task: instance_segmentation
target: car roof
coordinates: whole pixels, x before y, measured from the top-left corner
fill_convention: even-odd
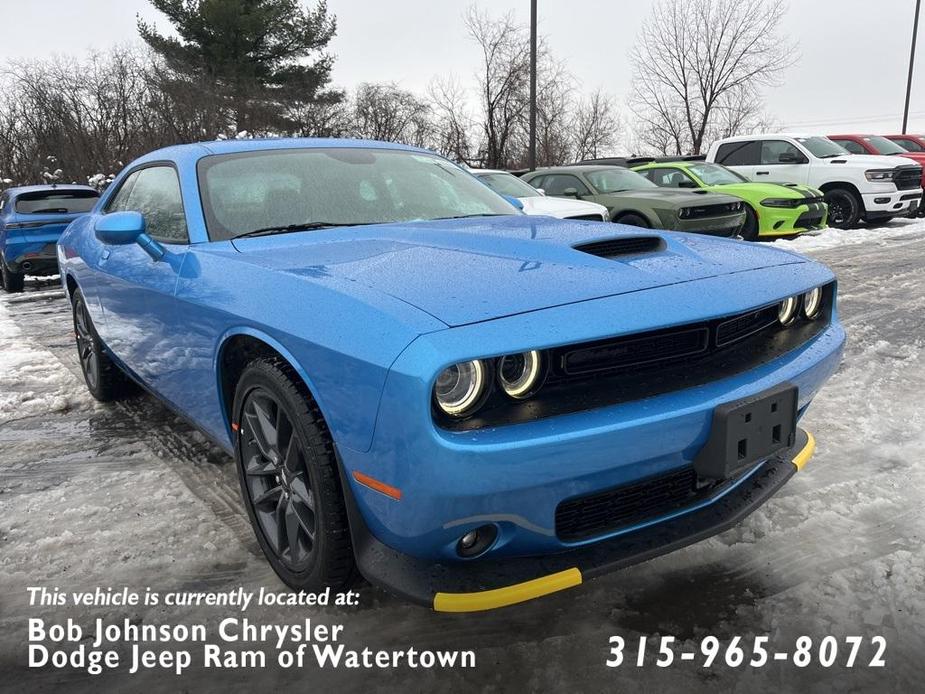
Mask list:
[[[17,186],[8,188],[2,192],[17,196],[27,193],[38,192],[65,191],[90,191],[98,193],[97,189],[87,185],[77,184],[36,184],[32,185]]]
[[[780,138],[782,137],[794,139],[814,137],[819,137],[826,138],[826,135],[807,133],[780,132],[778,133],[759,133],[748,135],[742,135],[723,138],[716,141],[717,143],[734,142]]]
[[[620,169],[627,169],[627,167],[612,165],[588,165],[575,164],[571,165],[539,168],[529,174],[530,175],[542,173],[544,174],[555,173],[575,173],[582,172],[584,173],[603,170]]]
[[[135,160],[133,165],[165,160],[182,161],[195,161],[209,155],[230,154],[272,150],[324,148],[361,148],[388,149],[433,154],[430,150],[389,142],[342,138],[270,138],[258,139],[245,139],[219,140],[170,146],[151,152]]]
[[[508,171],[497,169],[490,169],[472,168],[467,169],[474,175],[485,174],[502,174],[515,175]]]

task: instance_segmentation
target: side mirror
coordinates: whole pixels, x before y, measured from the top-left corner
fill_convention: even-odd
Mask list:
[[[511,204],[518,209],[522,211],[524,207],[523,203],[521,200],[514,196],[504,194],[501,196]]]
[[[97,221],[94,228],[96,237],[103,243],[109,245],[128,245],[136,242],[139,236],[145,233],[145,219],[140,213],[132,211],[122,211],[103,215]]]
[[[546,196],[546,191],[542,188],[536,188],[537,192],[542,196]]]
[[[778,162],[788,164],[801,164],[806,163],[806,159],[802,156],[791,152],[782,152],[778,157]]]
[[[166,253],[165,249],[155,240],[145,233],[146,225],[143,215],[134,211],[124,211],[103,215],[97,220],[94,229],[96,237],[103,243],[109,245],[128,245],[136,242],[153,260],[158,261],[162,259]]]
[[[561,195],[569,197],[573,197],[578,198],[578,191],[575,187],[571,187],[563,190]]]
[[[698,188],[697,184],[693,181],[685,179],[679,182],[678,187],[688,189],[694,189]]]

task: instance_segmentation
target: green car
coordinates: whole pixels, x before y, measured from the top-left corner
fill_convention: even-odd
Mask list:
[[[604,205],[608,210],[613,222],[641,227],[682,231],[728,237],[737,236],[745,221],[745,205],[737,197],[700,190],[671,190],[660,188],[639,174],[624,167],[608,165],[573,165],[541,169],[525,174],[522,179],[548,196],[580,199]]]
[[[660,187],[671,189],[698,189],[729,194],[746,202],[746,221],[740,235],[747,240],[757,240],[761,238],[794,236],[808,230],[824,228],[827,223],[828,210],[821,191],[804,185],[753,182],[722,165],[703,161],[655,161],[632,168]]]

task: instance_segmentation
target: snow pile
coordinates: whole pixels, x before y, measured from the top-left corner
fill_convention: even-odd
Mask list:
[[[23,336],[12,315],[22,298],[40,296],[33,294],[14,297],[5,294],[0,297],[0,423],[33,415],[65,411],[79,405],[88,405],[91,399],[84,385],[58,363],[50,352],[37,346]]]
[[[925,235],[925,220],[902,219],[891,222],[890,226],[882,227],[866,227],[850,229],[827,228],[817,232],[810,232],[793,239],[779,239],[773,243],[785,249],[800,252],[809,252],[830,249],[846,245],[861,244],[869,244],[884,245],[891,241]]]

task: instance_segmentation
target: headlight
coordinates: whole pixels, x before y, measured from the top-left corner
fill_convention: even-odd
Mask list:
[[[691,209],[689,208],[681,208],[678,212],[678,214],[679,218],[684,219],[688,218],[689,217],[691,213]]]
[[[821,287],[817,287],[803,294],[802,300],[803,304],[803,314],[809,319],[814,319],[818,317],[821,311],[823,291]]]
[[[777,208],[792,208],[802,204],[805,200],[805,198],[799,199],[768,198],[761,201],[762,206]]]
[[[504,356],[498,360],[498,379],[502,388],[507,395],[515,399],[522,399],[530,396],[539,385],[542,373],[542,361],[540,352],[534,350],[527,352]]]
[[[865,171],[866,178],[870,181],[892,181],[895,173],[893,169],[874,169]]]
[[[481,400],[486,388],[486,366],[481,360],[474,360],[453,365],[440,373],[434,387],[435,400],[442,411],[451,416],[462,417],[472,412]]]
[[[797,296],[791,296],[780,302],[778,313],[778,317],[781,324],[785,326],[790,325],[796,317],[799,306],[799,301]]]

